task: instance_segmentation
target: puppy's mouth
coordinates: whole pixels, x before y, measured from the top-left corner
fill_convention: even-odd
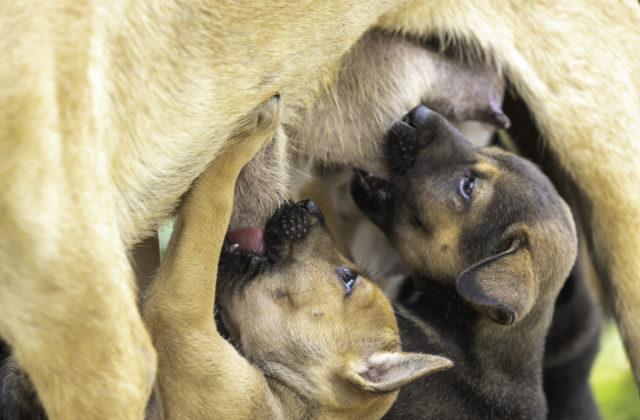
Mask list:
[[[351,193],[355,203],[361,211],[375,223],[384,230],[392,218],[393,185],[394,179],[401,175],[416,162],[418,153],[427,146],[436,135],[442,117],[421,104],[409,112],[402,119],[395,122],[386,133],[385,142],[385,150],[391,174],[387,179],[361,170],[356,170],[351,183]]]
[[[223,245],[218,268],[218,280],[219,292],[223,293],[240,289],[259,274],[267,270],[276,268],[291,254],[293,244],[306,238],[315,219],[324,225],[324,219],[316,204],[309,200],[304,200],[297,203],[290,202],[285,204],[278,209],[263,228],[251,228],[228,232]]]
[[[266,247],[264,240],[264,227],[249,227],[246,228],[228,231],[226,237],[227,241],[241,249],[255,252],[260,254],[264,254]]]

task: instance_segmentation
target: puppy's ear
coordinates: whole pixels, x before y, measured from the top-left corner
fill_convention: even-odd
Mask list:
[[[505,251],[474,264],[461,273],[457,280],[457,290],[481,312],[499,324],[510,325],[518,319],[524,317],[532,307],[536,297],[535,278],[530,254],[525,245],[526,240],[523,236],[512,241],[511,246]]]
[[[395,352],[376,352],[366,360],[348,364],[346,370],[341,373],[346,380],[357,387],[368,392],[389,392],[398,390],[407,384],[427,374],[450,368],[454,364],[448,359],[440,356],[417,353]]]

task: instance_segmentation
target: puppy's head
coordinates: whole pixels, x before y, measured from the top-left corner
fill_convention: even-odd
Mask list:
[[[552,301],[569,272],[576,256],[576,235],[572,217],[568,208],[549,181],[534,165],[524,159],[497,149],[475,147],[441,116],[421,106],[410,112],[403,120],[394,124],[388,132],[387,152],[393,173],[389,179],[381,179],[359,172],[352,182],[352,194],[358,207],[385,232],[394,246],[417,273],[438,281],[452,283],[463,297],[498,324],[510,324],[526,315],[537,300]]]
[[[247,359],[262,370],[266,376],[297,390],[306,399],[331,410],[362,410],[370,415],[377,412],[381,415],[391,404],[398,389],[405,384],[429,372],[444,369],[452,364],[442,357],[401,352],[398,332],[391,306],[380,290],[362,275],[360,270],[336,252],[335,246],[324,224],[322,216],[314,203],[307,200],[294,204],[288,204],[279,209],[265,227],[266,253],[258,254],[226,244],[221,255],[217,295],[217,303],[231,342]]]

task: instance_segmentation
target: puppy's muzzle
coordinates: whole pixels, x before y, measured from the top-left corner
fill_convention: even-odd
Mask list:
[[[386,152],[391,170],[394,175],[402,174],[414,165],[417,158],[424,149],[435,147],[448,147],[447,143],[462,143],[463,148],[467,147],[469,142],[450,124],[446,118],[424,106],[420,105],[410,111],[400,120],[394,123],[386,134]],[[460,146],[451,144],[452,148]]]
[[[291,254],[293,245],[305,239],[314,225],[325,225],[324,218],[317,205],[312,200],[304,200],[297,203],[289,202],[280,207],[270,219],[265,227],[264,238],[266,249],[264,254],[242,248],[225,239],[220,257],[218,272],[218,285],[220,293],[232,292],[241,290],[244,286],[258,275],[266,270],[272,269],[285,260]]]
[[[400,120],[396,121],[386,133],[385,144],[385,150],[392,173],[392,178],[403,173],[415,163],[419,152],[425,148],[442,134],[443,130],[449,133],[449,124],[443,117],[424,106],[420,105],[409,112]],[[392,218],[392,196],[390,185],[391,181],[357,169],[351,184],[351,194],[358,207],[375,223],[384,230],[385,226]]]

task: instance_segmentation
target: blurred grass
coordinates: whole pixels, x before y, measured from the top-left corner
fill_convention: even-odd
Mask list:
[[[628,360],[624,351],[620,336],[614,322],[609,321],[605,323],[601,340],[601,348],[594,365],[590,379],[595,398],[599,407],[603,420],[640,420],[640,397],[633,378]]]

